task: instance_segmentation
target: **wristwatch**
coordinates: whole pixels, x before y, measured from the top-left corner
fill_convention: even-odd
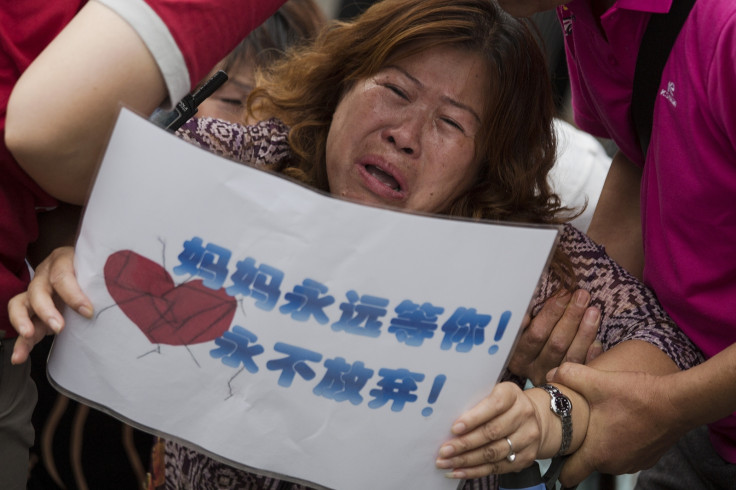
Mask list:
[[[552,412],[559,416],[562,422],[562,441],[557,456],[564,454],[568,449],[572,440],[572,420],[571,416],[572,408],[572,404],[568,397],[563,394],[554,386],[547,384],[540,387],[550,395],[551,399],[550,407]]]

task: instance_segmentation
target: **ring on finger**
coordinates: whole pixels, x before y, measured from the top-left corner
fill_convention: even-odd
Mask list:
[[[511,463],[515,462],[516,455],[513,449],[513,446],[509,438],[507,436],[506,441],[509,446],[509,454],[506,456],[506,460]]]

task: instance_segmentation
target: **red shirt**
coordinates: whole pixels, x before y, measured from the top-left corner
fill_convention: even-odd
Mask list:
[[[18,336],[8,320],[7,302],[15,295],[25,290],[30,277],[25,260],[28,245],[36,240],[38,232],[36,213],[39,208],[48,208],[56,205],[56,201],[37,186],[18,165],[4,144],[4,136],[7,102],[13,86],[25,69],[83,6],[87,0],[24,0],[20,2],[6,2],[0,13],[0,132],[0,339]],[[100,0],[132,25],[152,52],[165,77],[171,100],[178,101],[210,71],[212,67],[243,39],[251,31],[277,10],[286,0],[189,0],[184,5],[178,0]]]
[[[40,189],[17,164],[5,146],[4,138],[7,102],[14,84],[31,62],[79,10],[86,0],[57,0],[50,2],[43,0],[24,0],[20,2],[6,2],[0,12],[0,103],[0,337],[15,337],[16,333],[8,321],[7,302],[15,295],[25,290],[29,279],[29,272],[25,262],[27,245],[36,240],[38,231],[36,217],[37,207],[55,207],[56,201]]]

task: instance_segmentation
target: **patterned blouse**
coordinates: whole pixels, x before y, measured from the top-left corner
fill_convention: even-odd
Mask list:
[[[675,325],[659,304],[651,291],[606,255],[603,249],[574,227],[565,225],[558,245],[571,260],[578,287],[586,289],[591,294],[591,304],[601,308],[601,323],[598,335],[605,351],[620,342],[630,340],[643,340],[661,349],[683,370],[704,361],[703,355]],[[148,489],[236,489],[241,490],[272,489],[308,490],[305,486],[247,472],[227,465],[172,441],[160,441],[154,446],[151,479]],[[287,137],[289,128],[277,119],[270,119],[249,127],[208,118],[196,119],[187,122],[176,134],[184,140],[233,160],[258,167],[268,167],[282,162],[290,155]],[[560,283],[547,270],[532,301],[532,315],[538,313],[545,301],[560,288]],[[498,488],[495,476],[466,481],[463,490],[490,490]]]

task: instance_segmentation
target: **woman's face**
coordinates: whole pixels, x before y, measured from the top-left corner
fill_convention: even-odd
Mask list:
[[[444,46],[430,49],[385,67],[372,77],[357,82],[341,99],[334,114],[326,143],[326,167],[331,194],[367,204],[383,205],[406,210],[434,213],[443,211],[449,203],[472,185],[478,166],[475,156],[475,140],[480,128],[488,75],[485,63],[478,54]]]
[[[255,84],[255,61],[249,58],[239,63],[228,72],[228,80],[209,97],[198,106],[197,117],[211,117],[235,123],[244,123],[247,97],[253,89]]]

